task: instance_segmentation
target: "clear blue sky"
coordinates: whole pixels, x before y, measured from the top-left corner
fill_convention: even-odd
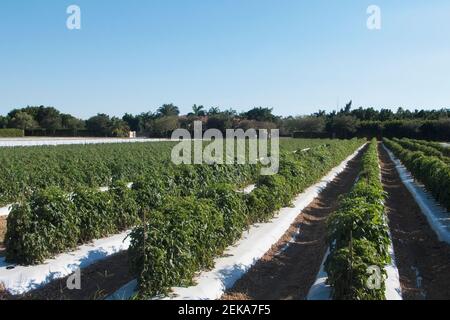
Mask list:
[[[427,108],[450,107],[450,1],[446,0],[333,0],[44,0],[1,0],[0,5],[0,114],[6,114],[11,108],[29,105],[50,105],[77,116],[85,118],[100,112],[116,115],[154,110],[163,103],[174,103],[186,114],[194,103],[240,110],[255,106],[270,106],[279,115],[309,114],[319,108],[331,110],[353,98],[355,106]],[[71,31],[66,28],[66,7],[72,4],[80,5],[82,14],[82,31]],[[366,10],[369,4],[379,5],[382,11],[382,31],[369,31],[366,27]]]

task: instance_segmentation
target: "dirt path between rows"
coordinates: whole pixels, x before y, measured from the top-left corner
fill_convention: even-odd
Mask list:
[[[3,256],[4,250],[4,244],[3,244],[7,226],[7,218],[5,217],[0,217],[0,257]]]
[[[221,299],[228,300],[305,300],[309,291],[315,280],[327,249],[326,240],[326,218],[337,209],[339,195],[349,192],[354,184],[360,168],[362,152],[352,160],[344,171],[331,183],[320,194],[311,204],[300,213],[295,222],[280,241],[236,283]],[[300,228],[300,232],[286,250],[282,250]]]
[[[389,220],[389,225],[392,234],[395,254],[399,271],[404,300],[441,299],[450,299],[450,246],[444,242],[440,242],[412,196],[402,182],[394,164],[380,143],[379,147],[380,161],[382,169],[382,180],[385,190],[388,194],[386,202],[386,207]]]
[[[0,299],[21,300],[100,300],[104,299],[135,278],[129,271],[128,252],[123,252],[112,256],[86,268],[81,271],[81,290],[69,290],[67,287],[67,279],[71,276],[56,280],[43,287],[30,292],[22,296],[11,296],[0,292]]]

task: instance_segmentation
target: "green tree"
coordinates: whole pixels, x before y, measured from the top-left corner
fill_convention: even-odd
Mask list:
[[[122,120],[126,122],[129,127],[131,131],[136,131],[136,132],[141,130],[141,119],[139,115],[138,116],[134,116],[131,114],[126,113],[122,118]]]
[[[325,131],[326,122],[324,117],[305,116],[307,117],[299,117],[287,119],[283,121],[283,126],[288,133],[301,132],[305,132],[316,133]]]
[[[170,137],[173,131],[177,129],[179,126],[179,118],[176,116],[171,116],[167,117],[160,117],[151,121],[148,131],[152,136],[161,137]]]
[[[207,113],[209,117],[210,116],[220,114],[221,112],[220,108],[216,107],[211,107],[208,111]]]
[[[204,110],[204,106],[200,105],[201,106],[197,106],[195,103],[194,106],[192,108],[193,112],[189,115],[199,116],[197,117],[202,117],[206,115],[206,112]]]
[[[0,128],[6,128],[8,124],[9,120],[8,117],[2,116],[0,116]]]
[[[358,123],[357,119],[351,116],[343,115],[341,116],[336,116],[333,120],[331,124],[331,128],[332,132],[338,136],[338,137],[345,138],[351,137],[356,131],[358,127]]]
[[[179,108],[178,107],[173,105],[174,104],[164,104],[164,105],[160,107],[157,111],[158,116],[162,117],[166,117],[177,116],[180,114]]]
[[[224,133],[225,133],[226,129],[228,129],[232,128],[233,121],[232,123],[233,119],[225,114],[221,113],[219,114],[209,116],[206,125],[207,129],[217,129]]]
[[[18,111],[20,112],[16,112],[9,122],[10,127],[15,128],[26,130],[24,129],[33,129],[38,127],[37,123],[30,114],[29,114],[25,112]]]
[[[382,121],[386,121],[395,119],[394,118],[394,114],[392,110],[388,109],[381,109],[379,116],[379,120]]]
[[[243,114],[243,117],[249,120],[253,120],[267,122],[274,122],[276,121],[276,117],[272,114],[273,109],[271,108],[267,108],[257,107],[259,108],[254,108]]]
[[[59,111],[52,107],[40,107],[39,110],[36,121],[37,120],[39,123],[40,127],[50,130],[54,130],[61,129],[62,127],[62,122],[61,115]]]
[[[127,122],[119,118],[115,117],[112,117],[109,126],[109,134],[114,137],[128,137],[130,129]]]
[[[110,124],[111,120],[109,116],[105,114],[99,114],[95,116],[90,118],[86,121],[86,123],[87,129],[99,136],[106,136],[110,133],[109,128],[110,130]]]
[[[81,130],[85,128],[85,121],[84,121],[73,116],[69,114],[62,114],[61,117],[61,123],[63,128],[66,129],[77,130]]]

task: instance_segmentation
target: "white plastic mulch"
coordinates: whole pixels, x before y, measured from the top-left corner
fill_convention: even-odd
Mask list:
[[[240,278],[280,239],[295,220],[301,211],[310,204],[327,185],[340,173],[345,169],[349,161],[355,157],[364,146],[362,146],[355,153],[350,156],[337,167],[331,170],[321,181],[305,190],[304,192],[296,197],[293,203],[293,207],[285,208],[281,209],[275,217],[270,222],[266,223],[255,224],[248,229],[238,243],[228,248],[222,257],[215,259],[215,266],[212,270],[201,272],[194,280],[196,285],[185,288],[172,288],[173,294],[165,299],[172,300],[210,300],[219,299],[223,294],[225,290],[232,287],[236,281]],[[127,299],[131,297],[136,287],[136,280],[125,286],[108,298],[111,299]]]
[[[75,270],[85,268],[90,265],[121,251],[127,250],[130,244],[130,240],[128,237],[129,231],[106,238],[93,241],[91,244],[81,246],[75,251],[58,255],[56,258],[48,260],[43,264],[34,266],[18,266],[6,263],[4,258],[0,258],[0,282],[8,292],[14,295],[21,294],[40,287],[55,279],[62,278],[73,273]]]
[[[398,268],[397,268],[394,250],[392,242],[392,237],[389,230],[389,236],[390,242],[388,250],[391,258],[391,262],[384,268],[386,272],[387,276],[385,283],[386,288],[385,293],[386,300],[403,300],[399,274]],[[328,249],[323,260],[320,270],[312,287],[311,287],[306,300],[331,300],[332,290],[331,286],[326,284],[328,276],[325,270],[325,263],[331,251]],[[380,180],[381,178],[381,172],[380,174]]]
[[[403,300],[402,295],[399,272],[396,263],[395,255],[392,240],[391,234],[389,234],[390,238],[389,252],[391,259],[391,263],[384,268],[387,274],[387,278],[385,283],[386,287],[385,295],[387,300]]]
[[[426,216],[429,223],[438,236],[439,240],[446,242],[450,244],[450,213],[437,202],[422,184],[418,183],[407,169],[384,144],[383,146],[388,153],[392,161],[395,163],[397,172],[398,172],[403,183],[407,188],[419,206],[424,215]]]
[[[307,300],[331,300],[331,286],[327,285],[326,282],[328,278],[327,272],[325,270],[325,263],[329,255],[330,251],[329,252],[329,248],[326,253],[322,262],[321,267],[317,275],[316,280],[310,289],[307,296]]]
[[[10,212],[11,208],[10,204],[9,206],[1,207],[0,210],[0,217],[3,216],[8,216]]]

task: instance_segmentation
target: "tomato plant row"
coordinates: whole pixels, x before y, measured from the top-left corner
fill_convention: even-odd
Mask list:
[[[438,142],[421,140],[414,140],[410,139],[410,141],[427,146],[433,148],[438,151],[442,153],[445,157],[450,157],[450,148],[447,147]]]
[[[330,252],[325,264],[325,269],[328,275],[328,283],[332,288],[332,298],[338,300],[385,300],[385,293],[384,268],[390,261],[390,256],[388,251],[390,242],[388,227],[386,222],[384,204],[385,195],[380,177],[377,148],[377,143],[374,139],[370,144],[362,159],[362,165],[358,180],[350,193],[342,198],[338,210],[328,218],[328,241],[330,248]],[[377,286],[371,286],[369,277],[380,276]],[[374,267],[378,270],[378,275],[370,272]]]
[[[24,264],[36,264],[91,240],[118,233],[136,225],[140,219],[145,219],[148,213],[166,202],[169,195],[175,197],[189,196],[208,189],[212,186],[223,183],[233,183],[234,188],[246,181],[256,179],[258,172],[257,165],[187,165],[157,170],[148,170],[135,180],[130,190],[124,181],[115,181],[107,192],[103,192],[96,188],[78,187],[69,194],[61,188],[54,186],[37,190],[13,206],[7,221],[7,231],[5,236],[6,256],[8,261]]]
[[[384,140],[385,145],[397,156],[416,179],[423,183],[426,188],[440,204],[450,211],[450,167],[448,163],[442,160],[442,158],[427,154],[422,151],[415,151],[407,148],[395,141],[387,139]]]
[[[183,196],[169,196],[156,208],[149,211],[146,221],[134,229],[131,235],[131,245],[129,251],[132,268],[138,279],[139,295],[143,298],[149,298],[167,293],[171,287],[190,285],[196,272],[212,267],[214,258],[240,238],[243,231],[255,222],[264,222],[272,218],[278,209],[290,205],[294,197],[319,180],[334,167],[339,164],[362,144],[362,139],[332,142],[328,147],[321,146],[302,153],[281,153],[279,174],[272,176],[259,176],[256,189],[250,194],[237,193],[231,184],[217,184]]]
[[[393,138],[392,140],[404,148],[409,150],[412,151],[419,151],[428,156],[431,156],[436,157],[440,159],[448,164],[450,164],[450,158],[447,157],[443,152],[444,151],[439,150],[435,147],[428,145],[421,141],[420,142],[418,141],[405,138],[401,139],[397,138]]]

